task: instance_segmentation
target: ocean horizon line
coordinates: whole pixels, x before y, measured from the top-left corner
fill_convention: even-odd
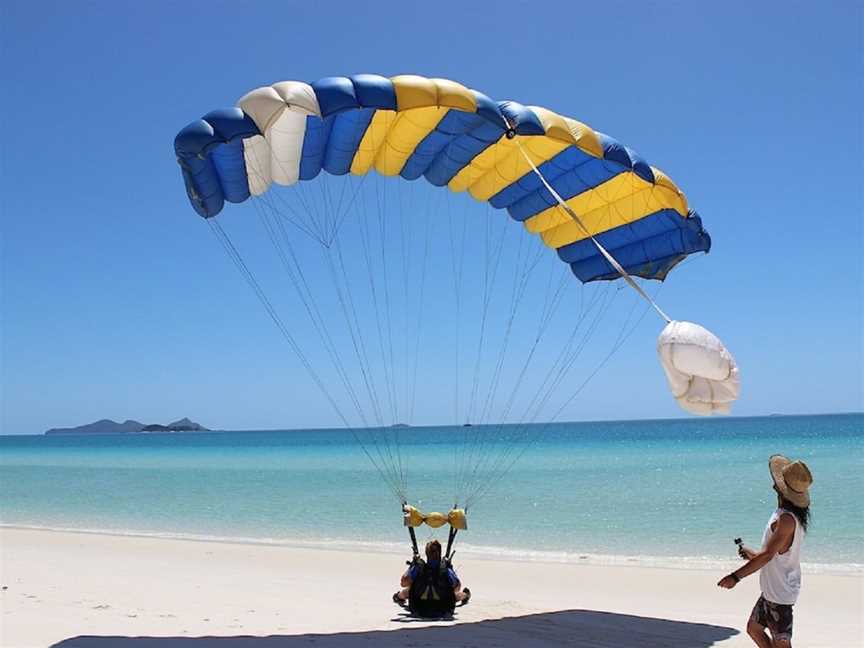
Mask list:
[[[351,427],[341,426],[266,428],[214,428],[200,431],[166,432],[157,431],[151,432],[81,433],[69,432],[47,435],[47,431],[28,433],[8,433],[0,430],[0,437],[81,436],[126,436],[131,434],[151,436],[189,434],[204,435],[214,433],[250,433],[344,431],[354,429],[384,429],[399,428],[416,430],[421,429],[452,428],[466,427],[480,428],[485,427],[542,426],[629,423],[651,422],[655,423],[664,422],[676,423],[697,421],[716,425],[724,421],[735,420],[851,416],[864,416],[864,411],[855,411],[807,413],[776,413],[752,415],[734,415],[707,417],[696,417],[690,416],[613,419],[591,419],[566,421],[532,422],[442,423],[427,423],[415,424],[399,422],[390,425],[376,426],[357,426]]]

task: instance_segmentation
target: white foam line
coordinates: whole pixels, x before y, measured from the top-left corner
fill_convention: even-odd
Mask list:
[[[667,556],[599,554],[541,550],[533,550],[461,543],[457,547],[459,556],[469,555],[473,559],[603,566],[649,567],[653,568],[712,571],[733,569],[741,564],[741,560],[730,560],[715,556]],[[184,541],[315,549],[338,551],[358,551],[391,554],[410,554],[410,542],[360,541],[327,538],[312,540],[283,537],[253,537],[130,530],[58,527],[40,525],[0,523],[0,528],[128,537],[179,540]],[[805,573],[816,574],[856,575],[864,573],[864,563],[801,563]]]

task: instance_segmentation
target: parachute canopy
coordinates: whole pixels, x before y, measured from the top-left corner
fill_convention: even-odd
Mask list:
[[[451,538],[468,524],[466,516],[530,447],[530,439],[555,422],[631,334],[646,311],[615,297],[631,287],[668,322],[669,318],[631,276],[660,280],[689,254],[709,250],[712,241],[673,180],[628,148],[583,123],[540,107],[495,100],[453,81],[410,76],[327,77],[311,84],[288,80],[250,91],[232,108],[214,111],[184,128],[175,138],[175,150],[192,207],[202,216],[338,419],[351,431],[402,507],[406,527],[450,525]],[[725,386],[735,361],[715,367],[719,347],[698,332],[693,338],[672,337],[660,351],[675,397],[689,411],[716,413],[714,381]],[[411,441],[416,407],[419,421],[447,419],[440,433],[442,449],[452,450],[453,505],[442,514],[408,493]],[[256,240],[237,245],[217,217],[226,204],[249,202],[276,254],[268,259]],[[437,451],[420,462],[421,493],[441,490],[441,454]],[[253,233],[241,217],[236,223],[241,237]],[[679,354],[688,339],[699,348]],[[510,218],[493,218],[495,210],[506,210]],[[477,203],[453,196],[466,191]],[[553,262],[548,247],[568,266]],[[277,281],[277,290],[267,291],[267,281]]]
[[[454,81],[406,75],[391,78],[364,74],[347,77],[327,77],[311,84],[289,80],[253,90],[239,100],[238,107],[213,111],[182,129],[175,139],[175,150],[192,207],[206,219],[221,212],[225,202],[239,203],[268,191],[272,184],[287,185],[312,180],[324,172],[335,175],[377,173],[413,181],[423,176],[430,184],[469,194],[497,209],[504,209],[559,256],[582,282],[617,279],[619,275],[590,239],[592,235],[631,275],[660,280],[687,255],[710,249],[711,241],[698,215],[689,209],[685,196],[669,177],[622,144],[582,123],[544,108],[507,101],[497,102]],[[565,214],[516,146],[516,139],[553,188],[580,217],[580,225]]]

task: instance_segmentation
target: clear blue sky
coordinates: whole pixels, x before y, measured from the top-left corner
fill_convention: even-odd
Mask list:
[[[862,9],[859,2],[613,3],[444,3],[30,2],[6,0],[0,8],[0,80],[2,84],[2,433],[36,433],[53,426],[79,424],[103,417],[162,421],[186,415],[223,428],[262,428],[336,423],[299,369],[186,199],[171,146],[176,130],[213,108],[233,105],[247,90],[276,81],[368,72],[383,74],[415,73],[456,79],[495,98],[548,106],[619,138],[672,176],[702,215],[714,241],[714,250],[664,286],[661,302],[674,316],[703,323],[723,337],[743,368],[745,391],[735,413],[861,411],[864,333],[862,318]],[[647,318],[568,418],[598,419],[679,416],[656,362],[654,342],[660,326]]]

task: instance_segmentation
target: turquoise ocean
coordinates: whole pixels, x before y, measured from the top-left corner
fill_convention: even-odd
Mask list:
[[[733,537],[757,546],[765,523],[776,504],[766,463],[773,452],[806,459],[814,475],[812,520],[803,555],[811,571],[864,572],[864,414],[568,423],[539,427],[518,462],[469,512],[469,530],[460,534],[457,552],[513,559],[706,567],[735,559]],[[0,525],[350,549],[409,551],[408,536],[401,524],[400,506],[349,430],[290,430],[136,435],[0,436]],[[446,510],[452,505],[454,456],[460,435],[494,433],[482,428],[424,427],[400,432],[411,500],[420,510]],[[421,528],[418,539],[446,538],[446,531]]]

